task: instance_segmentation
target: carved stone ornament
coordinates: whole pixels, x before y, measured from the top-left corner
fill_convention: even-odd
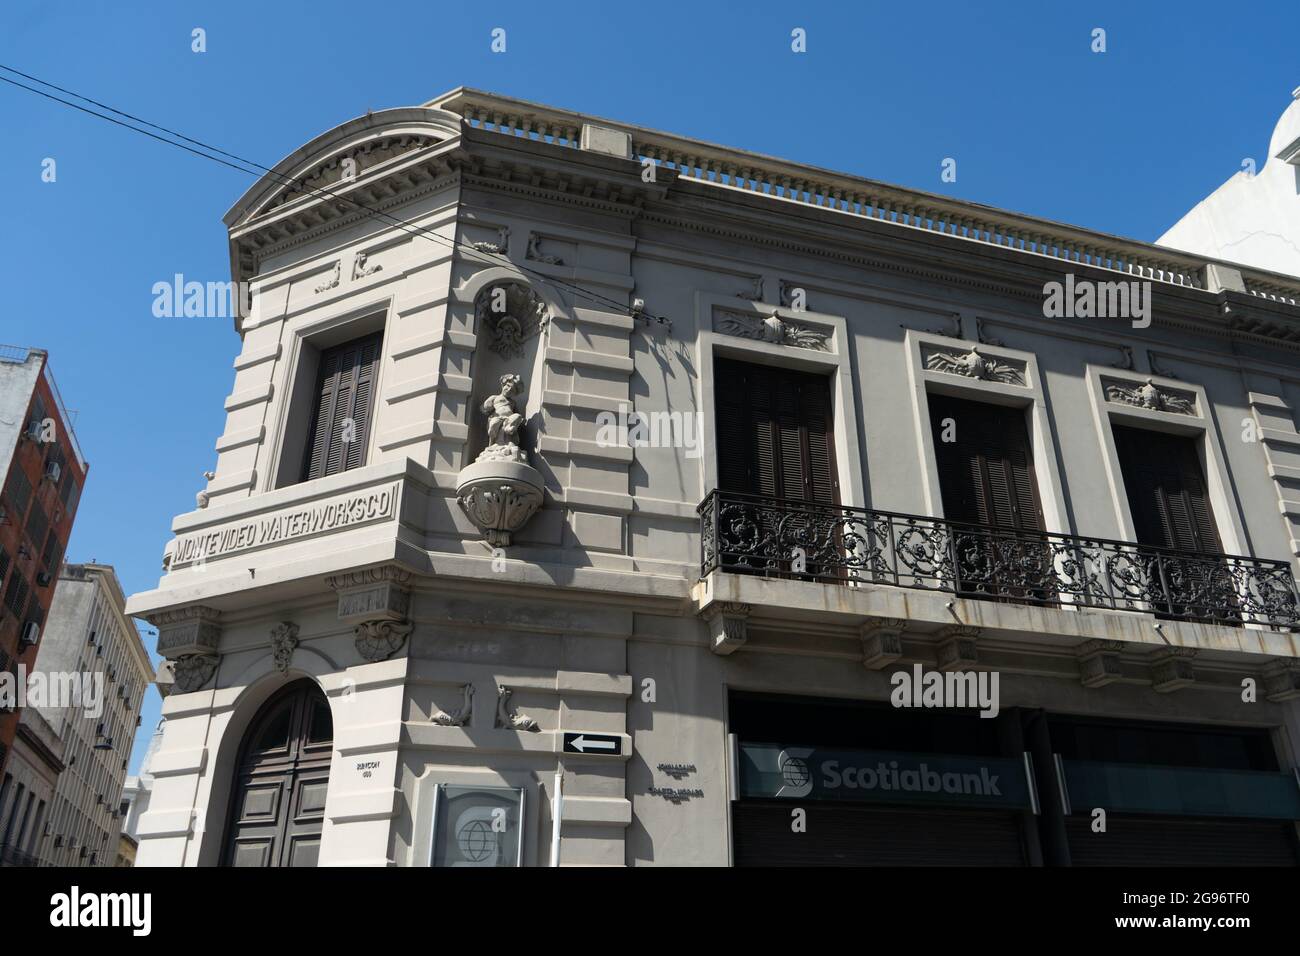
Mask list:
[[[487,287],[480,292],[475,303],[476,327],[488,332],[488,349],[506,358],[521,357],[524,353],[523,343],[549,324],[549,311],[545,301],[524,284],[516,282],[505,282]]]
[[[1194,394],[1157,387],[1149,377],[1143,384],[1127,383],[1111,380],[1104,383],[1106,397],[1108,401],[1159,411],[1188,415],[1196,415]]]
[[[514,712],[508,702],[514,691],[504,685],[498,685],[498,695],[496,713],[496,727],[500,729],[509,729],[528,732],[538,732],[540,727],[536,720],[526,715]]]
[[[488,444],[473,463],[460,472],[457,482],[457,498],[462,509],[492,547],[508,547],[513,537],[542,506],[544,481],[540,473],[528,463],[527,453],[519,446],[525,417],[516,410],[513,398],[521,389],[521,381],[518,375],[506,374],[500,379],[501,391],[484,401],[482,408],[488,415],[487,433]]]
[[[271,634],[271,645],[275,667],[282,673],[286,673],[290,664],[293,654],[299,643],[298,636],[299,626],[291,622],[283,622],[272,629]]]
[[[701,614],[709,629],[710,649],[713,653],[724,656],[733,653],[747,642],[747,620],[751,611],[750,605],[736,602],[718,602],[711,605]]]
[[[737,293],[737,297],[752,301],[762,301],[764,297],[764,278],[761,275],[752,277],[750,289]]]
[[[1021,386],[1026,386],[1025,367],[1021,364],[994,358],[981,354],[978,347],[972,347],[967,353],[949,349],[930,349],[923,362],[928,370],[963,376],[974,379]]]
[[[472,714],[472,701],[474,693],[474,685],[468,682],[462,686],[462,704],[459,709],[451,712],[439,710],[434,713],[431,719],[432,723],[442,726],[460,727],[468,725]]]
[[[190,693],[201,689],[211,678],[215,672],[219,659],[215,654],[190,654],[179,657],[171,663],[174,680],[173,689],[182,693]]]
[[[329,278],[315,288],[315,292],[319,294],[336,287],[340,284],[341,274],[341,260],[336,260]]]
[[[357,252],[354,258],[353,268],[351,277],[354,281],[358,279],[372,275],[382,270],[382,265],[378,264],[367,264],[368,253],[362,252]]]
[[[388,659],[402,647],[413,628],[412,623],[383,619],[363,622],[355,626],[355,646],[360,656],[368,662],[373,663]]]
[[[542,235],[535,232],[530,232],[526,249],[526,259],[549,265],[564,265],[563,260],[555,256],[542,253],[541,248]]]
[[[206,488],[196,493],[196,508],[200,510],[204,509],[208,506],[210,498],[209,493]],[[205,471],[202,476],[209,482],[215,477],[215,473],[210,471]]]
[[[470,246],[477,251],[490,254],[503,254],[507,253],[510,231],[509,227],[503,226],[498,228],[498,238],[494,241],[476,241],[470,242]]]
[[[519,444],[525,416],[518,412],[513,399],[521,391],[522,381],[519,375],[507,374],[500,378],[500,392],[488,398],[482,403],[481,410],[488,415],[487,433],[488,443],[475,461],[511,461],[527,463],[527,454]]]
[[[714,324],[716,331],[722,334],[751,339],[784,346],[824,351],[829,351],[828,340],[832,333],[830,329],[820,329],[801,323],[785,320],[775,314],[765,317],[728,312],[718,314]]]

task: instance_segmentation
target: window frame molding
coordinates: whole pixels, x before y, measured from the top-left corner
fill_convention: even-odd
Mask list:
[[[1244,521],[1233,485],[1217,421],[1206,412],[1212,407],[1202,384],[1151,374],[1089,364],[1085,367],[1085,377],[1111,497],[1122,541],[1136,541],[1136,528],[1130,508],[1112,428],[1115,424],[1197,438],[1197,450],[1206,484],[1211,513],[1224,553],[1250,555]],[[1143,386],[1149,380],[1158,387],[1195,395],[1195,408],[1192,413],[1170,412],[1132,405],[1107,399],[1103,378],[1135,387]]]
[[[852,341],[845,316],[802,310],[697,290],[695,296],[696,353],[699,361],[696,398],[702,417],[702,444],[706,451],[700,457],[701,499],[718,486],[716,410],[714,360],[716,355],[748,363],[800,370],[829,377],[840,506],[867,508],[858,427],[858,398],[848,346]],[[714,331],[714,313],[717,308],[763,320],[774,315],[784,321],[829,328],[826,351],[773,344]]]
[[[372,395],[371,415],[361,467],[377,463],[378,449],[378,422],[395,321],[395,294],[387,293],[381,296],[317,318],[299,323],[288,329],[284,383],[272,400],[276,406],[271,413],[274,423],[274,439],[269,450],[268,466],[259,478],[259,492],[267,492],[307,483],[301,478],[303,454],[314,408],[298,407],[299,401],[316,387],[319,370],[319,354],[325,349],[379,332],[382,336]],[[290,451],[294,461],[285,458]]]
[[[1035,353],[909,329],[904,342],[912,391],[912,412],[920,449],[922,482],[928,516],[944,519],[940,479],[929,408],[929,394],[933,392],[961,399],[995,404],[1029,411],[1027,425],[1033,456],[1033,465],[1045,533],[1074,533],[1059,467],[1059,454]],[[947,351],[969,351],[977,348],[982,355],[1022,367],[1026,384],[1020,385],[982,379],[927,368],[925,364],[926,347]]]

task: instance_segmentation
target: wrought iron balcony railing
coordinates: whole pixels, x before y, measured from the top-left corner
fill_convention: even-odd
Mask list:
[[[1216,554],[1190,553],[1106,539],[964,524],[935,518],[776,499],[714,490],[699,506],[703,574],[719,570],[851,585],[876,584],[945,591],[962,596],[1045,605],[1064,605],[1148,612],[1167,618],[1233,625],[1256,623],[1283,629],[1300,627],[1300,601],[1289,562]]]

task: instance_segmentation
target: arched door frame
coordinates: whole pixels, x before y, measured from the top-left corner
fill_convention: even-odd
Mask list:
[[[274,818],[262,825],[273,830],[274,842],[269,866],[287,865],[286,844],[294,837],[293,826],[306,827],[304,832],[324,835],[324,793],[328,787],[333,755],[334,715],[330,700],[316,680],[303,676],[288,681],[265,696],[239,733],[237,744],[230,737],[232,756],[224,782],[225,795],[224,822],[215,862],[221,865],[232,865],[235,839],[240,836],[238,815],[243,807],[244,790],[251,784],[261,784],[274,800]],[[284,751],[273,750],[259,756],[250,751],[287,700],[291,700]],[[331,721],[328,737],[313,742],[310,738],[318,705],[323,706]],[[312,811],[303,811],[303,801],[310,799],[318,805]],[[247,821],[246,829],[254,832],[257,824]],[[319,815],[319,822],[313,830],[312,823]]]

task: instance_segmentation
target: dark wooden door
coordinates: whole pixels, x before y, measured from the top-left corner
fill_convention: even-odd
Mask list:
[[[931,393],[928,402],[945,520],[970,526],[951,528],[949,535],[958,593],[1047,603],[1054,598],[1055,580],[1051,549],[1042,533],[1044,525],[1024,410]]]
[[[308,867],[317,865],[332,751],[332,720],[328,700],[314,683],[304,680],[290,685],[262,706],[247,732],[240,753],[222,864],[243,867]]]
[[[1117,425],[1112,428],[1138,543],[1167,551],[1150,552],[1140,560],[1149,578],[1153,606],[1158,614],[1230,624],[1239,623],[1237,586],[1227,563],[1221,558],[1222,548],[1210,504],[1195,438]]]
[[[842,575],[838,483],[834,453],[833,412],[828,377],[800,371],[718,358],[715,362],[716,429],[719,491],[731,493],[720,515],[719,546],[723,565],[730,571],[809,577],[836,577]]]

